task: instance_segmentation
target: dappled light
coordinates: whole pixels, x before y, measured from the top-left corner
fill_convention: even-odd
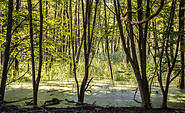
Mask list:
[[[108,84],[110,83],[106,80],[95,80],[90,84],[94,86],[92,86],[89,91],[86,91],[85,102],[90,104],[94,103],[99,106],[109,107],[113,106],[118,107],[132,107],[137,106],[139,108],[140,104],[135,102],[133,99],[135,91],[137,86],[133,84],[129,84],[125,82],[115,81],[114,85]],[[57,81],[44,81],[40,83],[40,88],[38,95],[38,105],[41,106],[43,105],[45,101],[50,100],[53,98],[58,98],[56,99],[62,100],[60,104],[49,106],[52,107],[64,108],[71,107],[77,107],[79,106],[73,103],[68,103],[65,99],[78,101],[77,100],[76,95],[76,89],[74,89],[75,82],[72,80],[68,80],[74,82],[70,82],[64,81],[63,82]],[[9,86],[7,88],[5,99],[5,101],[10,101],[19,100],[23,98],[30,97],[32,97],[31,91],[32,91],[31,83],[27,83],[16,83]],[[184,108],[185,100],[185,90],[177,90],[173,85],[172,89],[171,87],[169,93],[168,106],[171,108],[177,108],[182,109]],[[161,102],[160,100],[162,99],[161,93],[159,87],[154,87],[153,89],[152,87],[151,97],[152,107],[155,108],[160,108]],[[27,105],[26,106],[25,102],[29,102],[31,99],[27,100],[25,100],[18,102],[9,104],[15,104],[20,106],[29,108],[33,106]],[[141,100],[140,99],[139,91],[136,96],[136,100]]]
[[[184,38],[185,34],[184,29],[184,24],[185,20],[184,15],[185,6],[184,0],[0,0],[0,97],[0,112],[66,112],[75,113],[80,112],[89,113],[104,112],[102,113],[117,112],[126,113],[131,112],[135,113],[140,112],[148,113],[153,112],[158,112],[160,113],[167,112],[171,113],[176,112],[185,112],[185,82],[184,55],[185,49]]]

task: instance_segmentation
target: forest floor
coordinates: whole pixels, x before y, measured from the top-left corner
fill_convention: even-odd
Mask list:
[[[7,113],[7,112],[9,113],[21,112],[38,113],[36,112],[49,113],[185,113],[185,109],[169,109],[171,108],[163,109],[160,108],[146,109],[138,107],[110,107],[104,108],[106,107],[92,106],[79,107],[67,108],[50,108],[48,107],[44,108],[40,107],[36,108],[21,108],[17,106],[13,105],[6,105],[2,104],[1,106],[0,104],[0,112]]]

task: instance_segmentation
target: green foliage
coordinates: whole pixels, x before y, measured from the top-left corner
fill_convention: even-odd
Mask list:
[[[76,57],[83,39],[83,21],[81,4],[76,0],[72,0],[72,15],[73,21],[69,17],[69,0],[47,0],[48,4],[46,6],[46,1],[43,2],[43,18],[44,16],[43,24],[43,55],[42,80],[56,80],[61,81],[65,79],[73,78],[72,52],[70,30],[70,22],[72,21],[73,32],[72,32],[75,44],[75,59]],[[99,80],[106,79],[110,79],[110,70],[108,65],[107,54],[105,44],[106,39],[104,38],[107,36],[109,40],[110,57],[113,73],[113,77],[115,81],[122,81],[136,83],[136,81],[133,70],[130,63],[126,62],[126,56],[121,45],[119,30],[115,15],[111,11],[107,9],[107,18],[104,17],[104,4],[102,0],[98,5],[98,10],[97,19],[93,33],[92,46],[91,50],[95,52],[95,56],[89,69],[89,77],[94,77]],[[160,70],[155,68],[153,59],[156,58],[157,64],[158,66],[164,41],[169,41],[168,45],[164,44],[165,48],[170,49],[162,57],[162,76],[164,80],[168,71],[168,62],[167,58],[168,54],[171,55],[170,48],[174,53],[177,46],[178,37],[185,34],[184,30],[179,32],[178,27],[179,27],[178,18],[178,10],[179,1],[177,1],[174,17],[174,20],[171,31],[168,31],[169,15],[172,1],[168,0],[164,3],[164,7],[159,15],[151,20],[149,22],[147,38],[147,49],[149,52],[147,55],[147,68],[146,70],[148,79],[155,75]],[[15,79],[16,82],[26,82],[32,80],[31,73],[31,57],[29,33],[28,15],[27,2],[21,2],[19,11],[14,8],[13,17],[12,40],[9,64],[8,83]],[[39,35],[40,31],[39,27],[40,23],[39,20],[40,18],[38,1],[33,0],[33,19],[34,45],[36,68],[36,74],[37,74],[39,54]],[[8,2],[7,0],[0,0],[0,50],[2,57],[5,49],[7,24]],[[84,75],[85,70],[84,57],[84,51],[82,48],[77,68],[77,77],[80,82]],[[150,10],[151,14],[155,13],[159,6],[159,0],[150,0]],[[172,72],[171,77],[174,77],[180,70],[180,54],[178,53],[176,64]],[[138,25],[133,25],[134,38],[136,39],[134,43],[138,46]],[[127,22],[123,22],[123,30],[126,41],[129,36]],[[121,17],[127,10],[127,1],[121,1]],[[133,12],[137,11],[137,0],[132,0],[132,10]],[[143,19],[145,18],[146,12],[146,1],[143,1]],[[15,57],[19,62],[19,71],[16,73],[15,66]],[[91,6],[92,12],[89,18],[93,20],[95,3]],[[115,13],[113,3],[107,3],[108,7]],[[137,13],[132,13],[133,20],[137,22]],[[178,50],[185,51],[185,45]],[[2,64],[0,67],[0,75],[2,75]],[[105,19],[108,23],[108,27],[105,27]],[[94,54],[89,54],[90,61]],[[174,60],[170,57],[169,57],[170,64]],[[92,20],[88,25],[92,26],[93,22]],[[169,40],[164,38],[169,34]],[[139,63],[140,61],[140,55],[137,56]],[[21,77],[26,72],[27,72],[26,76]],[[92,27],[89,28],[91,34]],[[108,33],[104,31],[108,29]],[[29,67],[29,71],[27,71]],[[83,42],[82,47],[83,49]]]

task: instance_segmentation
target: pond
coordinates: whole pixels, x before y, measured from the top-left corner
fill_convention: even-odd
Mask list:
[[[135,102],[133,99],[137,86],[133,84],[130,85],[130,83],[120,81],[114,82],[114,85],[111,85],[109,80],[93,80],[90,84],[90,89],[86,92],[85,99],[85,103],[93,104],[94,103],[99,106],[107,107],[111,106],[120,107],[127,107],[140,106],[140,104]],[[38,99],[38,104],[39,106],[43,105],[45,101],[50,100],[52,100],[52,98],[56,98],[60,100],[62,100],[60,104],[49,106],[51,107],[64,108],[71,107],[75,107],[77,106],[73,103],[68,103],[65,99],[77,101],[76,90],[76,85],[74,81],[74,79],[67,79],[69,80],[57,81],[41,81],[39,88]],[[14,83],[8,86],[6,89],[5,101],[11,101],[32,97],[32,84],[31,82],[27,82],[25,83]],[[168,107],[173,108],[179,108],[184,109],[185,103],[185,90],[181,90],[175,87],[176,86],[171,86],[169,90],[168,103]],[[152,107],[156,108],[160,108],[162,99],[162,95],[158,85],[153,85],[156,87],[152,87],[151,92],[151,99]],[[11,104],[22,106],[20,107],[32,107],[30,106],[26,106],[26,102],[32,101],[30,100],[23,100],[25,101],[16,102]],[[140,101],[140,100],[139,90],[136,95],[136,99]]]

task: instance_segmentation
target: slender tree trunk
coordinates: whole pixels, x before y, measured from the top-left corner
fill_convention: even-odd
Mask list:
[[[79,86],[77,78],[76,70],[76,66],[75,55],[75,50],[74,45],[75,47],[74,40],[75,40],[72,33],[73,30],[72,25],[72,1],[70,0],[70,6],[69,7],[70,11],[69,9],[70,13],[70,21],[71,19],[70,24],[70,36],[72,40],[71,39],[72,50],[72,54],[73,68],[73,72],[76,84],[77,84],[77,95],[79,98]]]
[[[40,27],[39,42],[39,63],[38,74],[35,84],[36,82],[35,87],[36,85],[35,91],[36,89],[35,93],[37,93],[35,95],[37,96],[35,97],[36,99],[33,100],[35,100],[33,104],[36,105],[37,105],[37,100],[38,90],[41,76],[42,66],[42,56],[43,58],[42,53],[42,41],[43,27],[43,21],[42,6],[42,0],[40,0],[39,4],[40,16]]]
[[[50,81],[51,77],[50,74],[49,76],[48,67],[48,49],[49,48],[45,47],[45,67],[46,73]],[[47,15],[45,17],[47,22],[48,18],[48,0],[45,1],[46,7],[45,11],[46,10],[45,14]],[[45,36],[45,40],[49,39],[48,38],[48,26],[46,26],[46,31],[45,29],[46,33]]]
[[[1,63],[0,61],[1,65],[2,67],[4,63],[4,54],[1,50]],[[4,33],[5,32],[4,28],[6,24],[2,23],[2,27],[1,25],[2,29],[2,31],[0,32]],[[3,47],[3,45],[0,46]]]
[[[86,5],[86,13],[84,16],[84,11],[83,0],[82,1],[82,5],[83,21],[83,25],[84,31],[83,35],[84,43],[84,49],[85,65],[85,73],[81,86],[78,99],[78,102],[83,103],[84,99],[85,91],[87,88],[86,84],[87,84],[88,77],[89,73],[89,57],[91,50],[92,45],[91,47],[91,43],[92,44],[94,29],[96,20],[96,18],[97,7],[99,0],[96,1],[95,11],[93,23],[92,28],[90,33],[90,19],[91,11],[90,7],[92,6],[92,2],[91,0],[87,0]],[[88,26],[88,35],[87,33],[86,28],[87,30],[87,24]],[[88,39],[87,37],[88,36]]]
[[[3,64],[2,61],[3,57],[2,50],[0,53],[0,66],[4,65]],[[1,48],[3,46],[1,45],[0,45]]]
[[[90,0],[87,0],[86,5],[86,12],[85,16],[83,13],[84,20],[83,27],[84,31],[83,35],[84,39],[83,37],[84,41],[84,50],[85,64],[85,73],[81,86],[79,94],[78,101],[79,102],[83,103],[84,100],[85,88],[88,78],[89,68],[88,69],[89,61],[89,57],[87,51],[88,53],[87,46],[87,40],[86,36],[87,38],[87,33],[86,28],[87,30],[88,16],[89,12],[90,14],[90,8],[89,10],[90,6]],[[83,0],[82,1],[82,7],[84,7],[83,4]],[[84,10],[83,11],[84,13]]]
[[[81,43],[80,36],[80,32],[81,34],[80,29],[80,0],[78,0],[78,5],[76,6],[78,6],[77,10],[78,14],[77,12],[78,17],[77,15],[77,20],[78,28],[77,26],[78,32],[77,31],[78,34],[77,35],[78,39],[77,37],[77,42],[78,44],[76,45],[80,46],[80,41]],[[77,53],[76,52],[76,54],[77,54]]]
[[[19,62],[17,58],[15,58],[15,65],[14,70],[15,68],[14,73],[14,79],[15,77],[18,73],[19,67]],[[20,0],[16,0],[16,11],[20,10],[19,9],[19,4]],[[16,41],[18,41],[18,39],[16,36],[15,40],[16,38],[15,43],[16,45]],[[18,51],[18,48],[14,49],[17,51]]]
[[[35,68],[34,55],[34,51],[33,38],[33,34],[32,19],[32,5],[31,0],[28,0],[28,4],[29,16],[29,24],[30,24],[29,28],[30,32],[30,36],[31,50],[31,55],[32,69],[32,75],[33,89],[33,104],[36,105],[37,101],[36,84],[35,86]]]
[[[150,102],[150,97],[149,88],[146,72],[146,59],[147,61],[146,55],[147,51],[146,53],[146,47],[147,41],[146,43],[147,38],[148,22],[146,22],[145,25],[145,31],[143,34],[143,28],[141,27],[144,27],[139,25],[140,30],[139,31],[141,34],[139,36],[141,39],[141,48],[142,46],[141,51],[143,52],[139,53],[143,55],[141,56],[141,60],[140,64],[141,62],[142,77],[142,83],[143,81],[142,85],[143,83],[144,97],[146,99],[144,99],[146,103],[143,105],[146,105],[146,107],[151,107]],[[149,4],[150,3],[149,0],[147,0],[147,7],[146,14],[146,18],[148,18],[150,13]],[[142,4],[142,0],[137,0],[139,1],[138,8],[140,8]],[[140,10],[141,12],[141,17],[138,16],[138,19],[139,21],[142,20],[142,10]]]
[[[179,13],[179,32],[183,35],[178,35],[182,38],[179,39],[181,39],[180,46],[180,51],[181,49],[180,54],[181,65],[182,71],[181,72],[179,81],[180,89],[184,89],[184,50],[183,52],[184,48],[183,50],[184,46],[183,48],[184,44],[184,36],[182,32],[184,29],[184,20],[182,19],[184,16],[184,10],[185,12],[184,5],[184,0],[180,0]]]
[[[7,28],[6,41],[6,45],[4,57],[5,60],[3,66],[3,70],[1,82],[0,93],[0,101],[3,101],[4,99],[5,89],[7,77],[8,69],[7,70],[9,60],[10,50],[11,37],[12,21],[13,4],[13,0],[9,0],[8,7],[8,24]]]
[[[143,34],[142,25],[139,25],[139,45],[138,43],[139,49],[140,61],[143,61],[140,66],[141,66],[141,74],[140,71],[139,64],[137,58],[136,49],[136,45],[133,37],[129,37],[131,38],[131,52],[133,53],[130,53],[127,46],[126,47],[126,42],[123,34],[123,30],[120,18],[120,5],[118,0],[114,0],[115,11],[116,13],[117,21],[119,26],[119,30],[121,38],[123,48],[126,54],[128,59],[131,64],[135,74],[138,84],[138,85],[140,92],[142,102],[142,106],[146,108],[151,107],[150,100],[150,95],[149,90],[148,83],[146,75],[146,45],[144,37],[143,39]],[[138,13],[138,20],[142,20],[142,10],[139,10]],[[142,3],[142,1],[140,0],[138,0],[138,7],[140,7]],[[127,1],[130,2],[131,5],[131,1]]]
[[[168,93],[168,89],[164,89],[162,92],[163,96],[162,94],[163,100],[162,98],[162,103],[161,107],[163,108],[167,108],[167,99]]]
[[[174,20],[174,16],[175,10],[176,0],[172,0],[172,5],[170,15],[168,26],[167,31],[168,29],[166,37],[166,43],[165,50],[166,56],[168,67],[168,71],[166,79],[166,84],[163,95],[162,108],[167,108],[167,99],[169,87],[170,81],[170,77],[173,70],[173,68],[175,64],[173,66],[173,62],[170,61],[170,57],[171,59],[171,60],[175,61],[176,59],[176,58],[174,59],[171,54],[171,52],[169,55],[168,51],[171,50],[171,45],[169,41],[170,39],[170,33],[172,30],[172,28]],[[177,41],[177,49],[179,44]]]
[[[111,62],[109,52],[109,43],[108,36],[104,37],[106,38],[106,46],[108,61],[109,67],[110,69],[111,81],[113,84],[113,75]],[[108,29],[107,31],[108,27],[107,22],[106,9],[106,1],[104,0],[104,11],[105,15],[104,13],[105,19],[105,29],[106,27],[105,34],[109,33],[108,32]]]
[[[78,30],[79,29],[75,29],[75,37],[76,37],[74,41],[75,45],[75,56],[77,52],[78,45],[77,40],[78,42],[78,34],[77,36],[78,32]],[[77,28],[77,10],[78,12],[77,8],[77,4],[75,4],[75,16],[74,20],[75,24],[74,22],[76,28]],[[75,1],[78,2],[78,0]]]

